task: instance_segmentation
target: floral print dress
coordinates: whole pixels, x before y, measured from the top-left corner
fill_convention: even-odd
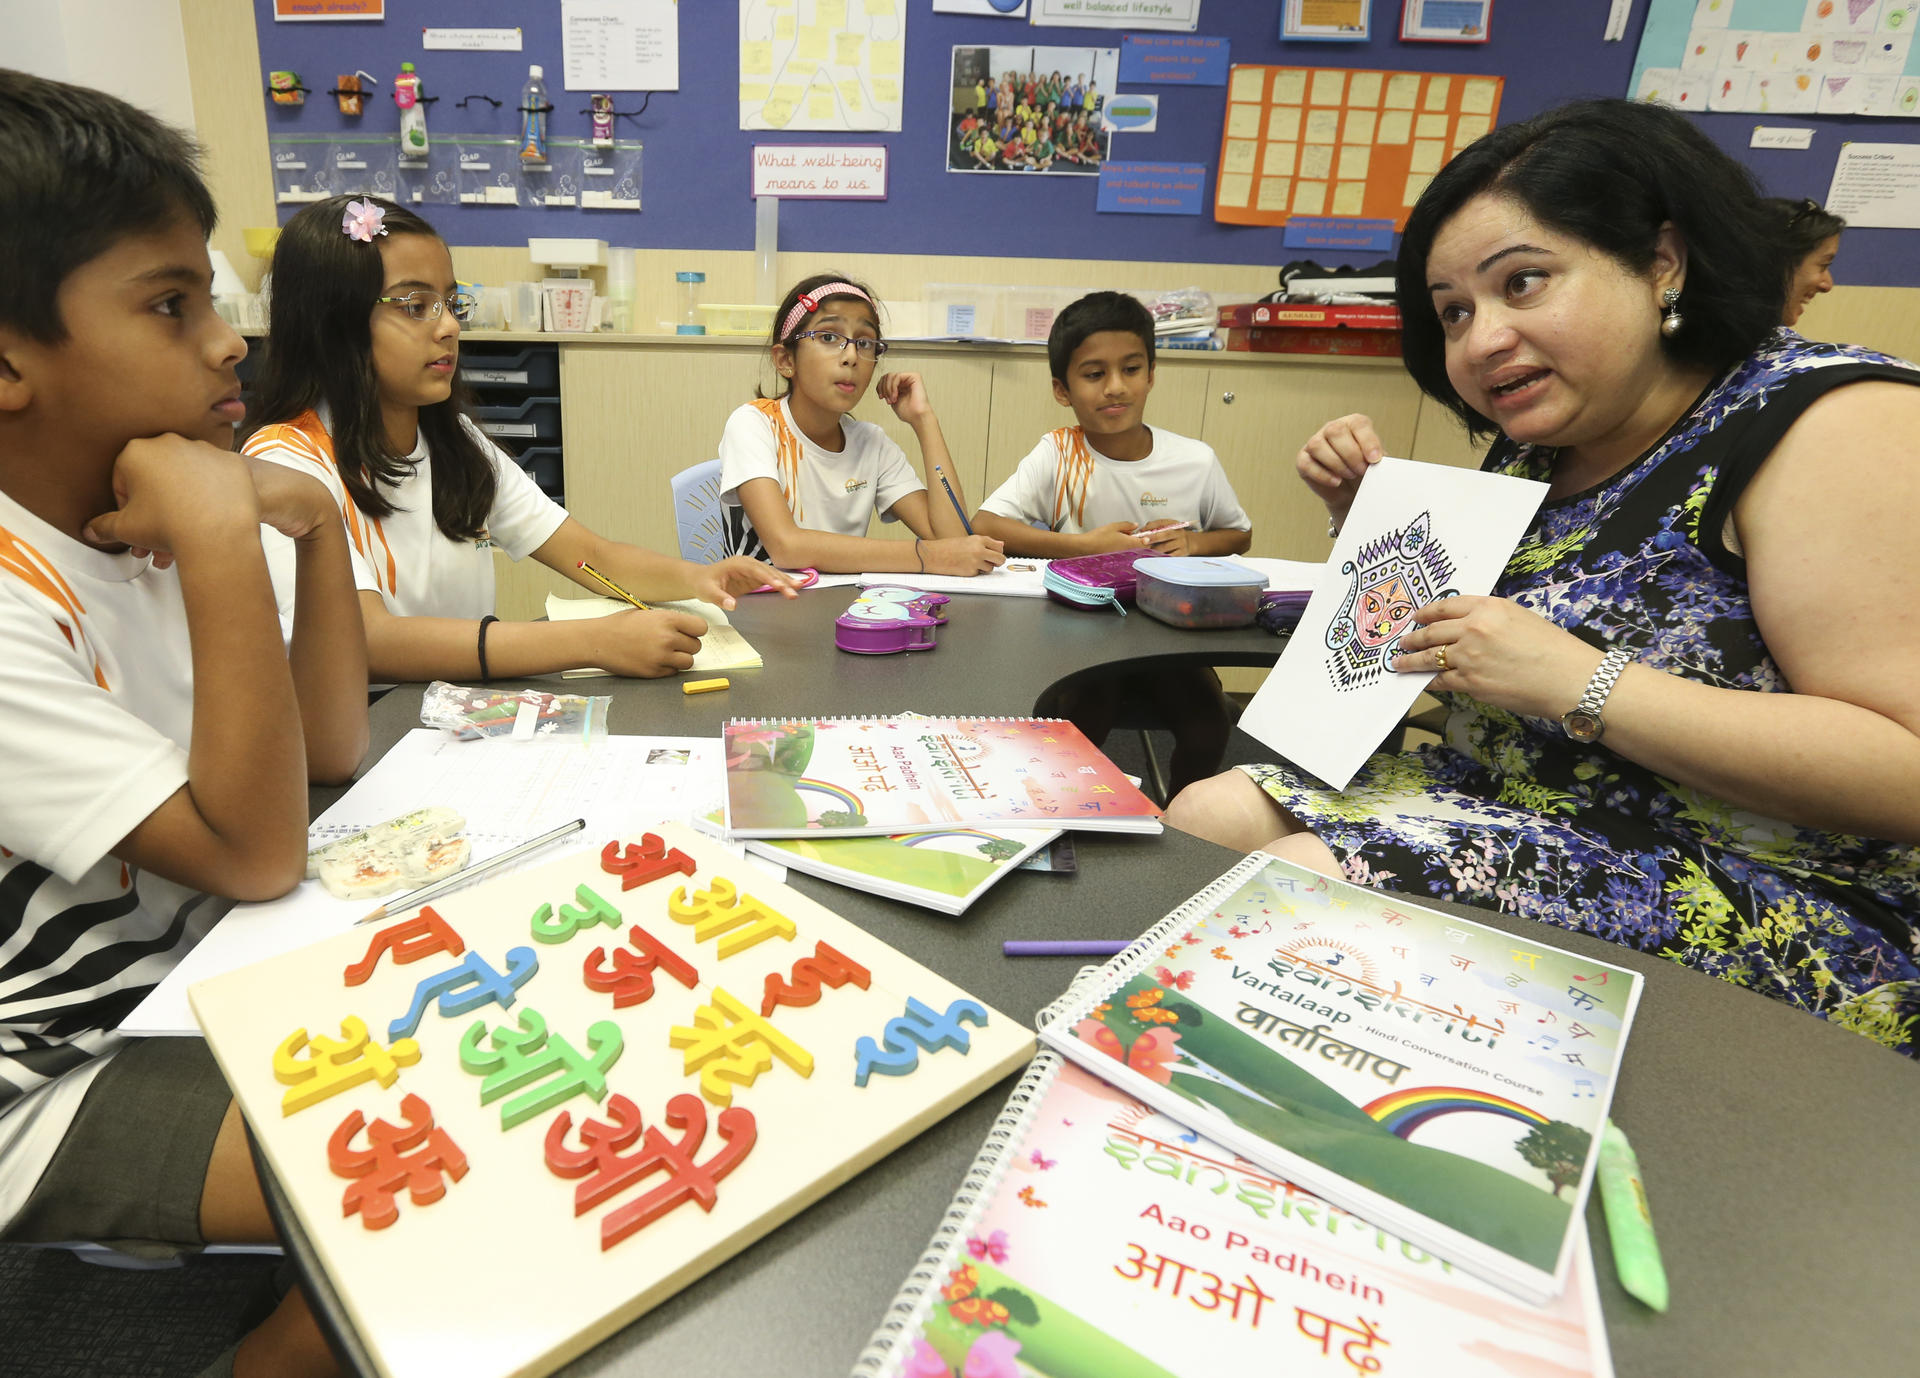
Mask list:
[[[1271,797],[1320,836],[1356,883],[1476,904],[1650,951],[1802,1008],[1911,1056],[1920,1055],[1920,848],[1828,832],[1760,817],[1664,778],[1605,749],[1569,740],[1556,720],[1523,717],[1458,694],[1442,696],[1448,713],[1444,744],[1374,756],[1340,793],[1283,764],[1242,767]],[[1795,418],[1831,388],[1868,378],[1920,383],[1920,368],[1861,349],[1813,343],[1783,329],[1712,385],[1648,454],[1596,488],[1545,504],[1494,589],[1600,648],[1631,647],[1637,662],[1719,687],[1761,692],[1790,691],[1758,632],[1741,557],[1721,539],[1735,499]],[[1498,440],[1484,467],[1533,480],[1548,478],[1554,450]]]

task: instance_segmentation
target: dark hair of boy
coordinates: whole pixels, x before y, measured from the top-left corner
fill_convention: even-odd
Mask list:
[[[396,486],[414,470],[412,460],[389,447],[372,362],[372,315],[385,280],[378,235],[371,244],[351,239],[341,228],[348,200],[360,200],[382,208],[387,235],[437,235],[429,223],[412,211],[383,198],[339,196],[311,204],[293,217],[280,233],[273,253],[269,333],[250,411],[251,432],[324,406],[342,484],[359,511],[378,519],[391,515],[396,506],[376,485]],[[496,476],[490,458],[465,419],[469,398],[456,370],[451,397],[419,409],[418,424],[432,457],[432,498],[435,526],[451,540],[473,540],[483,533],[496,496]]]
[[[1153,315],[1138,299],[1128,294],[1114,291],[1098,291],[1079,298],[1055,317],[1048,339],[1048,354],[1051,376],[1064,384],[1074,352],[1093,334],[1111,331],[1133,333],[1141,339],[1150,371],[1154,366],[1155,336]]]
[[[1808,255],[1820,247],[1823,242],[1845,231],[1847,222],[1811,199],[1763,198],[1762,205],[1775,215],[1783,228],[1789,273]]]
[[[780,333],[783,324],[801,297],[833,283],[844,283],[865,292],[870,299],[874,296],[872,289],[858,280],[840,273],[826,272],[812,275],[797,282],[784,296],[775,310],[768,340],[769,348],[778,345],[793,349],[800,333],[813,328],[811,323],[828,303],[836,301],[856,301],[868,306],[874,313],[876,335],[879,335],[879,308],[876,300],[866,300],[843,293],[827,297],[816,303],[816,309],[803,315],[795,324],[791,333],[783,339]],[[755,397],[765,398],[770,395],[756,385]],[[770,396],[778,397],[785,394],[777,391]]]
[[[1569,103],[1527,121],[1497,128],[1465,148],[1435,176],[1411,212],[1402,239],[1396,275],[1405,366],[1422,391],[1448,407],[1478,436],[1498,428],[1463,402],[1446,376],[1444,331],[1431,303],[1426,266],[1436,237],[1448,220],[1483,192],[1512,198],[1538,223],[1600,250],[1629,272],[1642,275],[1651,267],[1662,228],[1671,223],[1685,247],[1684,330],[1660,343],[1675,361],[1720,371],[1751,353],[1779,323],[1785,294],[1783,232],[1778,217],[1764,211],[1753,174],[1706,137],[1687,115],[1655,104],[1607,98]]]
[[[0,68],[0,279],[0,323],[50,346],[67,339],[56,300],[65,278],[124,238],[166,227],[182,216],[191,219],[207,235],[216,223],[215,205],[199,174],[197,150],[187,137],[143,111],[104,93]]]

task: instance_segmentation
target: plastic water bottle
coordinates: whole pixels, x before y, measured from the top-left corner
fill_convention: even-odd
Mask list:
[[[521,101],[522,125],[519,155],[523,165],[544,166],[548,164],[548,121],[546,107],[549,103],[547,90],[543,78],[543,68],[538,64],[529,66],[529,77],[523,89]]]
[[[429,138],[426,126],[425,108],[420,100],[422,84],[412,62],[402,62],[400,75],[393,80],[393,98],[400,111],[400,129],[399,134],[401,157],[411,160],[424,159],[429,151]]]

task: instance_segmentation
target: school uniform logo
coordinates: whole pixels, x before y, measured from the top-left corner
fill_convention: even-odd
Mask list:
[[[474,540],[475,549],[483,551],[494,549],[495,545],[488,530],[484,528]]]
[[[1143,491],[1139,496],[1138,502],[1142,508],[1157,507],[1166,507],[1170,501],[1168,498],[1155,496],[1149,491]]]
[[[845,493],[849,495],[857,493],[868,486],[868,480],[851,478],[845,481],[844,488]]]

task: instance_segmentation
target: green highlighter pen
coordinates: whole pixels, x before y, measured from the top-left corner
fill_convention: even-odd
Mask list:
[[[1669,1302],[1669,1286],[1654,1235],[1652,1221],[1636,1155],[1623,1133],[1609,1118],[1602,1137],[1597,1164],[1597,1178],[1619,1280],[1625,1290],[1657,1312],[1665,1313]]]

